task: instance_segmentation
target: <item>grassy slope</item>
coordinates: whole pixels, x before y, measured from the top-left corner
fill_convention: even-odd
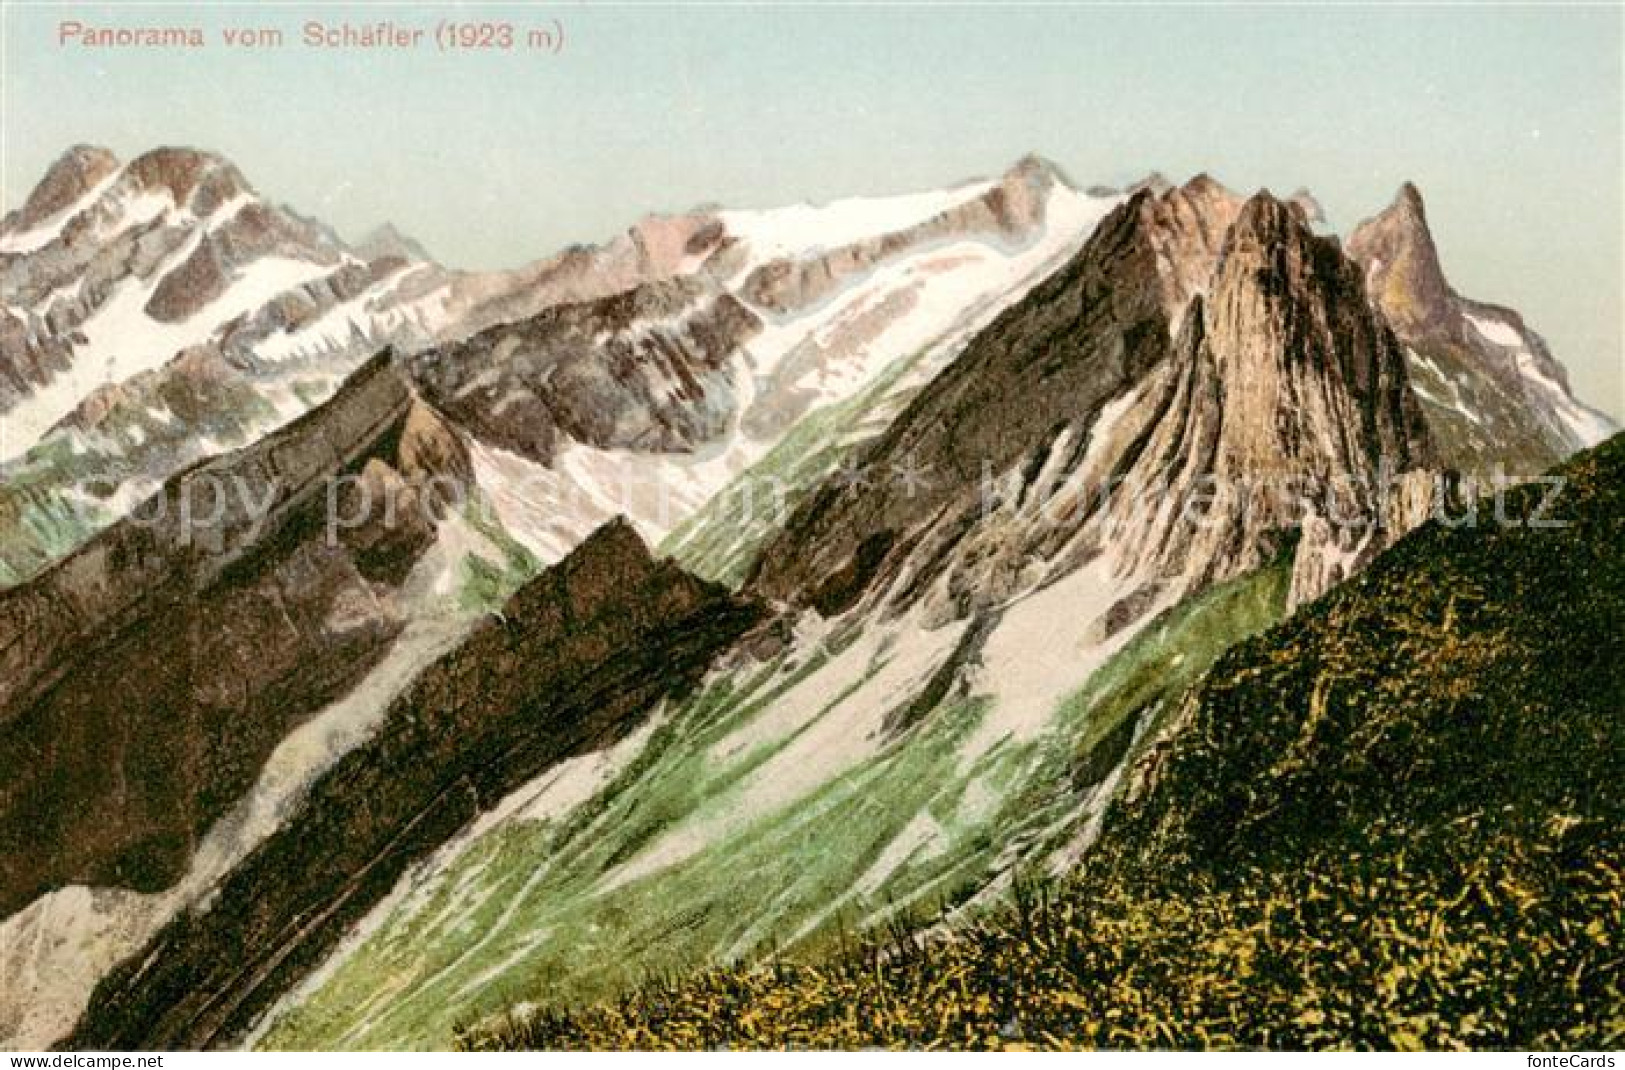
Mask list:
[[[961,760],[961,746],[986,711],[983,701],[950,700],[877,753],[792,807],[762,816],[675,865],[609,891],[602,876],[672,828],[730,812],[734,789],[790,739],[785,737],[725,759],[712,751],[719,742],[768,711],[777,697],[837,652],[822,649],[799,668],[778,662],[721,679],[667,719],[633,763],[579,808],[551,819],[513,822],[478,841],[365,941],[324,986],[267,1034],[265,1047],[430,1047],[450,1044],[454,1028],[528,1001],[572,1001],[613,996],[648,978],[758,955],[790,944],[806,955],[828,947],[846,929],[897,911],[955,903],[1019,858],[1041,859],[1071,839],[1084,819],[1092,745],[1137,714],[1166,707],[1236,638],[1262,629],[1282,616],[1288,571],[1284,562],[1193,599],[1149,626],[1057,711],[1053,732],[1027,743],[1001,745],[971,764]],[[862,880],[892,843],[923,820],[937,831],[934,843],[868,886]]]
[[[751,968],[714,969],[574,1011],[550,1009],[468,1036],[468,1043],[492,1047],[935,1046],[1617,1047],[1625,1038],[1625,852],[1619,840],[1625,736],[1625,436],[1565,465],[1560,530],[1495,526],[1487,504],[1475,529],[1424,526],[1352,582],[1219,659],[1182,710],[1183,729],[1144,763],[1145,789],[1115,809],[1084,871],[944,939],[894,938],[805,963],[785,958]],[[1506,515],[1526,519],[1546,490],[1536,485],[1511,495]]]
[[[772,450],[666,537],[659,548],[695,574],[737,588],[753,563],[762,542],[775,533],[781,523],[855,448],[885,425],[885,412],[906,400],[907,390],[898,388],[901,381],[918,366],[924,355],[918,353],[894,361],[861,391],[847,399],[816,410],[799,420]]]

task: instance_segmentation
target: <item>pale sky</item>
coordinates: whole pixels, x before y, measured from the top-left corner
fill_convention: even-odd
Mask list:
[[[575,242],[605,240],[644,214],[714,203],[744,208],[932,187],[999,172],[1028,150],[1054,159],[1079,185],[1127,183],[1156,168],[1178,181],[1204,169],[1239,191],[1312,189],[1341,233],[1386,204],[1406,178],[1422,188],[1448,276],[1464,295],[1517,307],[1569,368],[1579,395],[1620,418],[1625,415],[1622,333],[1622,14],[1620,6],[916,6],[904,7],[543,5],[21,5],[5,2],[3,204],[13,208],[62,149],[76,142],[104,144],[125,158],[159,144],[185,144],[224,152],[263,193],[354,235],[390,219],[450,266],[514,266]],[[508,20],[518,29],[564,27],[562,53],[337,53],[303,46],[300,27],[309,19],[433,26],[442,18]],[[113,50],[58,46],[61,20],[112,26],[201,26],[212,44],[198,51]],[[279,27],[288,43],[280,49],[236,53],[218,43],[218,29],[230,25]]]

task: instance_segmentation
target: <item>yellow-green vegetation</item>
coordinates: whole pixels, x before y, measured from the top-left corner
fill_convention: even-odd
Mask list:
[[[1446,866],[1413,867],[1402,848],[1352,856],[1319,856],[1290,871],[1249,868],[1220,886],[1204,880],[1166,889],[1090,873],[1055,888],[1025,891],[1018,903],[947,938],[877,938],[824,963],[775,962],[744,970],[711,970],[680,982],[651,983],[633,996],[571,1014],[545,1011],[463,1038],[474,1046],[508,1048],[1007,1048],[1325,1048],[1616,1048],[1625,1037],[1620,988],[1625,876],[1617,850],[1570,869],[1562,835],[1532,845],[1513,838],[1478,844]]]
[[[1054,885],[1029,887],[972,923],[870,936],[830,955],[764,961],[651,983],[617,1000],[576,1007],[553,1005],[463,1034],[471,1047],[1245,1047],[1616,1048],[1625,1038],[1625,861],[1620,790],[1625,751],[1625,437],[1566,464],[1555,504],[1543,484],[1511,492],[1500,511],[1483,501],[1476,525],[1425,525],[1362,574],[1281,625],[1228,651],[1185,699],[1165,738],[1141,755],[1127,794],[1108,816],[1104,835],[1080,872]]]

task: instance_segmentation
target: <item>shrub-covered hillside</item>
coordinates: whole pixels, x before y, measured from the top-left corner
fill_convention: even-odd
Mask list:
[[[1010,903],[970,924],[869,936],[821,961],[771,961],[652,983],[617,1002],[582,1008],[547,1008],[466,1034],[468,1044],[497,1047],[1342,1047],[1616,1048],[1625,1042],[1625,847],[1621,846],[1625,703],[1625,435],[1568,462],[1555,500],[1538,483],[1480,503],[1476,523],[1428,523],[1356,579],[1224,656],[1188,697],[1172,733],[1144,758],[1084,870],[1056,884],[1020,886]]]

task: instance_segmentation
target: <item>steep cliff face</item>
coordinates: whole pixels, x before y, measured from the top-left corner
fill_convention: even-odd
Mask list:
[[[1142,201],[1143,224],[1158,253],[1158,270],[1163,301],[1171,323],[1179,325],[1192,298],[1206,293],[1228,233],[1245,200],[1205,174],[1199,174],[1180,187],[1153,182],[1154,195]]]
[[[756,620],[756,609],[664,562],[654,562],[629,525],[609,524],[513,596],[499,616],[486,618],[459,648],[427,669],[391,707],[380,730],[314,786],[298,815],[247,858],[204,909],[167,927],[147,949],[104,981],[69,1044],[97,1048],[201,1048],[227,1043],[329,951],[408,868],[514,789],[570,756],[608,747],[637,723],[661,698],[692,686],[714,656]]]
[[[405,623],[392,596],[431,541],[443,505],[465,493],[472,470],[460,442],[382,357],[360,371],[331,405],[248,449],[216,459],[172,479],[159,494],[35,582],[0,595],[0,756],[10,773],[0,791],[0,916],[11,914],[39,894],[72,882],[151,890],[183,874],[199,837],[250,784],[271,748],[308,715],[345,691],[381,657]]]
[[[445,349],[414,367],[419,384],[476,436],[474,455],[508,525],[542,558],[554,561],[612,515],[627,514],[646,538],[660,538],[813,410],[853,394],[900,360],[937,360],[1073,250],[1111,202],[1078,194],[1045,162],[1028,158],[997,179],[918,194],[759,210],[703,210],[644,219],[600,246],[578,246],[510,272],[452,272],[426,260],[417,245],[389,237],[347,245],[320,224],[263,201],[231,163],[203,151],[163,148],[121,165],[103,150],[79,149],[60,160],[25,207],[0,224],[0,274],[15,297],[0,314],[0,585],[28,578],[122,515],[177,470],[263,435],[321,403],[362,360],[387,344],[409,354]]]
[[[1540,337],[1513,310],[1461,297],[1448,283],[1428,224],[1422,196],[1413,184],[1405,183],[1388,209],[1358,225],[1348,241],[1349,254],[1364,267],[1371,296],[1407,348],[1411,377],[1444,463],[1466,474],[1485,474],[1496,465],[1515,475],[1534,475],[1579,449],[1594,444],[1613,431],[1612,421],[1573,397],[1565,371]]]
[[[781,939],[815,940],[850,912],[869,921],[956,888],[990,888],[1017,866],[1075,864],[1141,743],[1221,650],[1345,579],[1428,510],[1446,435],[1410,339],[1473,328],[1483,308],[1451,296],[1411,212],[1361,265],[1312,229],[1312,200],[1238,197],[1207,177],[1084,196],[1034,158],[993,180],[919,195],[647,219],[608,243],[493,276],[447,274],[394,238],[209,320],[304,223],[263,216],[230,166],[177,154],[119,167],[90,152],[68,162],[0,233],[0,270],[43,279],[62,229],[91,226],[109,189],[140,188],[153,216],[108,201],[111,246],[135,219],[154,223],[144,268],[113,286],[172,355],[81,393],[0,485],[0,562],[68,560],[0,598],[0,760],[27,772],[0,790],[0,975],[0,1041],[61,1037],[105,977],[71,1044],[212,1047],[263,1034],[279,1042],[446,1044],[451,1025],[494,1010],[536,976],[570,996]],[[642,545],[757,474],[769,491],[746,539],[719,508],[666,544],[683,556],[710,544],[747,591],[741,600],[650,559]],[[58,286],[0,328],[79,367],[84,341],[49,328]],[[47,531],[48,503],[94,497],[108,531],[67,526],[22,558],[7,533]],[[1389,328],[1376,261],[1387,256],[1416,297]],[[417,340],[394,368],[382,359],[336,387],[379,337],[400,332]],[[445,508],[468,492],[495,506],[495,519]],[[747,633],[760,602],[777,603],[773,627]],[[218,457],[227,445],[286,425],[251,448]],[[502,905],[465,926],[461,904]],[[90,961],[60,985],[51,966]]]

